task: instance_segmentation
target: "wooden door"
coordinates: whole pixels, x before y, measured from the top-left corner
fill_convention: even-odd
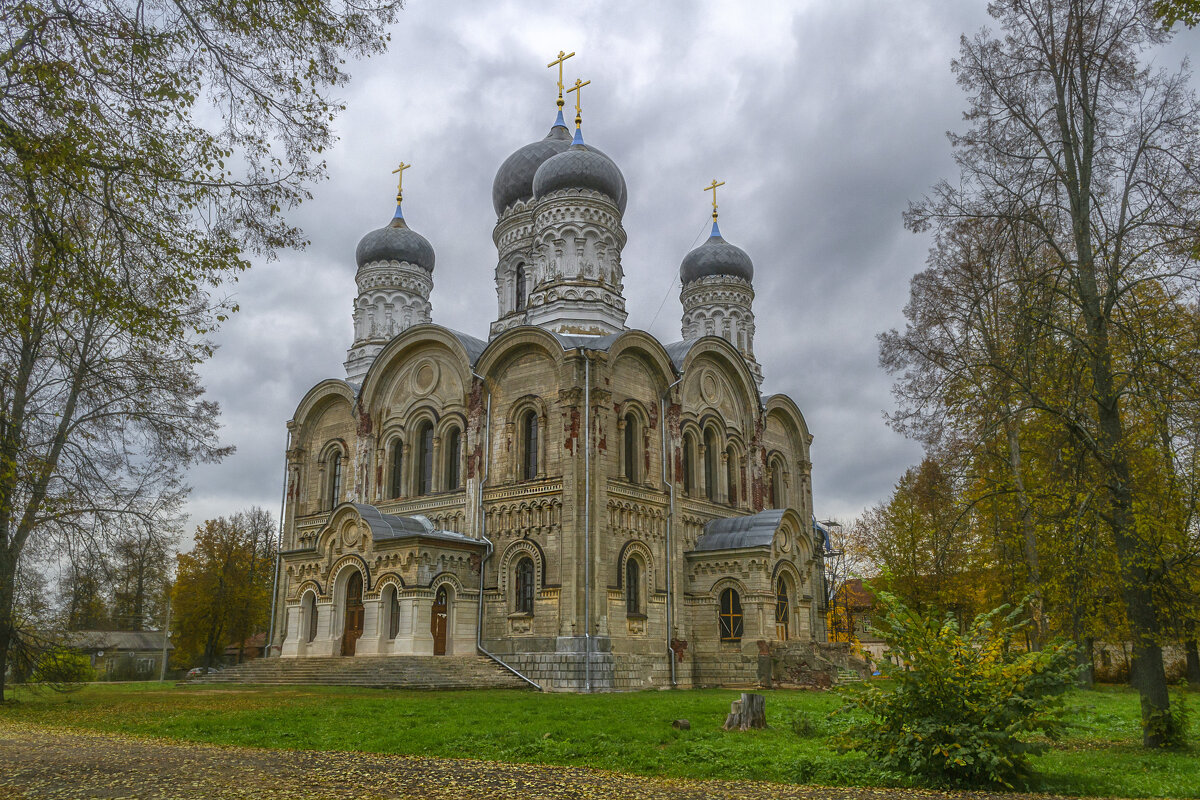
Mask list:
[[[363,633],[364,611],[362,596],[362,590],[363,586],[361,573],[355,572],[347,582],[345,609],[345,623],[342,644],[342,656],[351,656],[355,654],[356,643]]]
[[[438,589],[431,613],[431,631],[434,642],[434,655],[445,655],[446,650],[447,617],[448,595],[447,588],[443,585]]]

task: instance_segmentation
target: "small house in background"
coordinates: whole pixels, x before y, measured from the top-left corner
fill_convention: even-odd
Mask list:
[[[862,579],[848,579],[836,592],[828,612],[829,642],[850,643],[873,661],[881,660],[887,648],[886,644],[873,628],[871,623],[876,601],[874,594],[864,586]]]
[[[112,680],[156,680],[160,677],[164,647],[164,633],[160,631],[75,631],[70,634],[67,645],[85,654],[101,679]],[[168,659],[173,648],[168,639],[165,643]]]
[[[232,665],[263,657],[266,641],[266,632],[261,632],[246,639],[241,645],[235,642],[224,649],[224,663]],[[239,651],[242,655],[239,661]]]

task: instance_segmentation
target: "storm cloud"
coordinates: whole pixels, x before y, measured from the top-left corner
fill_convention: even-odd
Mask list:
[[[923,266],[929,239],[903,230],[901,212],[940,178],[954,175],[945,131],[960,127],[965,100],[949,69],[961,36],[990,23],[980,0],[753,2],[444,2],[408,0],[384,56],[349,66],[353,76],[337,126],[341,141],[328,156],[329,180],[315,187],[313,200],[292,214],[312,244],[256,266],[231,290],[242,308],[219,332],[220,351],[202,370],[210,396],[223,406],[224,441],[237,447],[235,456],[191,472],[190,524],[254,504],[279,509],[287,421],[306,390],[325,376],[343,377],[355,287],[354,249],[361,235],[390,221],[394,205],[394,166],[402,160],[415,165],[405,173],[405,217],[436,249],[433,321],[484,338],[496,313],[491,183],[497,167],[515,149],[546,134],[555,116],[556,72],[544,66],[561,50],[578,53],[566,63],[566,81],[591,80],[583,96],[584,134],[621,166],[629,188],[623,261],[629,325],[671,342],[680,338],[679,262],[708,230],[710,199],[701,189],[714,178],[727,182],[719,194],[722,234],[755,260],[756,353],[765,373],[764,393],[785,392],[797,401],[813,434],[813,490],[817,516],[849,519],[886,496],[902,471],[920,457],[920,447],[888,429],[882,414],[892,406],[889,377],[878,367],[876,334],[902,324],[910,277]],[[1197,39],[1187,31],[1160,62],[1176,64]]]

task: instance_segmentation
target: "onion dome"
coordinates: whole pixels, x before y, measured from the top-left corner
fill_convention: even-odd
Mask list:
[[[714,220],[710,237],[707,241],[687,254],[680,265],[680,277],[683,284],[687,284],[701,278],[712,276],[725,276],[739,278],[749,282],[753,279],[753,265],[749,256],[740,248],[726,242],[722,237],[716,221]]]
[[[524,146],[509,156],[502,164],[495,176],[492,189],[493,205],[498,216],[511,205],[521,200],[529,200],[533,195],[533,182],[536,171],[546,160],[566,150],[571,145],[571,137],[560,110],[556,121],[544,139]]]
[[[358,268],[373,262],[384,261],[407,262],[418,266],[431,273],[434,269],[435,257],[434,250],[428,240],[408,227],[398,203],[393,220],[386,226],[368,233],[360,240],[356,250],[356,259]]]
[[[586,188],[601,192],[613,199],[622,215],[627,201],[626,183],[620,170],[610,158],[598,149],[584,144],[581,132],[578,128],[571,146],[564,151],[548,159],[537,169],[533,181],[533,194],[538,198],[557,190],[571,188]]]

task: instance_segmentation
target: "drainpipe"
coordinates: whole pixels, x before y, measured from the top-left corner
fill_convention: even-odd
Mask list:
[[[590,604],[591,596],[590,573],[590,541],[591,537],[590,516],[590,465],[591,459],[590,446],[591,442],[590,417],[590,360],[586,351],[581,349],[585,362],[585,503],[584,511],[585,559],[585,693],[591,693],[591,629]]]
[[[486,520],[483,501],[483,489],[487,479],[490,460],[490,428],[492,397],[490,391],[488,395],[484,439],[484,461],[477,489],[477,497],[479,520],[479,537],[485,544],[487,549],[480,563],[477,620],[477,630],[476,645],[478,652],[492,660],[536,689],[542,691],[541,686],[486,649],[483,645],[482,635],[484,611],[484,585],[485,565],[495,550],[493,544],[486,536]],[[474,376],[486,385],[484,378],[473,372]]]
[[[668,595],[666,617],[666,634],[671,686],[677,686],[676,669],[676,656],[672,646],[673,637],[672,616],[673,599],[672,566],[673,557],[672,534],[675,499],[675,482],[668,474],[668,457],[666,399],[672,389],[684,379],[681,377],[666,388],[660,397],[660,424],[662,428],[662,465],[663,479],[668,488],[669,502],[666,532],[666,586]]]
[[[291,450],[292,431],[288,429],[285,453],[279,525],[273,582],[271,612],[269,630],[266,645],[266,656],[270,656],[270,650],[274,645],[274,634],[276,622],[277,602],[277,596],[281,563],[282,542],[284,526],[284,519],[288,481],[288,458],[287,453]]]

